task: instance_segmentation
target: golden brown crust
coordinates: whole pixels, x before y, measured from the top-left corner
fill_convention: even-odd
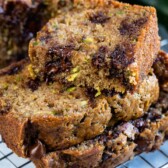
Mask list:
[[[24,141],[26,132],[25,131],[28,123],[28,119],[24,118],[19,120],[13,116],[13,115],[9,113],[10,114],[4,115],[5,116],[0,115],[0,127],[1,133],[6,144],[17,154],[24,157],[26,152],[24,148]]]

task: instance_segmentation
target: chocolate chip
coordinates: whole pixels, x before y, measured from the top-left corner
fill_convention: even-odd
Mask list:
[[[86,117],[85,114],[84,116],[80,121],[80,123],[83,123],[85,121]]]
[[[145,138],[140,136],[138,136],[137,138],[136,136],[135,142],[137,145],[136,149],[134,149],[138,152],[144,152],[145,151],[146,152],[150,150],[149,147],[150,146],[153,144],[153,140],[151,139],[150,138],[150,137]]]
[[[147,22],[147,18],[140,18],[136,20],[131,22],[130,24],[129,22],[129,18],[124,19],[121,23],[121,25],[119,29],[121,35],[127,35],[132,36],[133,34],[136,38],[136,36],[141,27]]]
[[[156,121],[157,119],[161,119],[162,117],[162,115],[160,111],[154,108],[150,108],[150,112],[147,113],[147,119],[151,121]]]
[[[98,67],[96,68],[100,68],[104,66],[105,66],[106,62],[105,64],[105,56],[107,52],[107,47],[101,46],[98,51],[98,52],[94,54],[92,58],[92,62],[93,66]]]
[[[129,84],[129,80],[124,77],[126,76],[123,76],[122,81],[123,84],[127,89],[128,90],[132,93],[133,93],[134,87],[134,86]],[[126,92],[121,95],[122,96],[123,96],[127,93]]]
[[[29,147],[33,146],[33,143],[34,145],[38,136],[38,132],[36,126],[31,123],[29,119],[26,124],[25,122],[25,129],[24,138],[23,145],[24,145],[27,157],[30,157],[30,152]]]
[[[153,151],[159,148],[163,141],[163,135],[161,134],[157,134],[155,137],[155,142],[152,148],[152,152]]]
[[[128,83],[127,79],[125,79],[125,70],[130,64],[134,62],[133,53],[133,46],[132,44],[125,43],[116,45],[114,50],[110,55],[111,62],[110,63],[109,76],[107,77],[112,78],[117,78],[121,80],[124,86],[125,86],[129,89],[131,89]]]
[[[117,94],[117,91],[116,93],[115,89],[110,90],[106,89],[104,89],[103,91],[102,89],[102,94],[103,94],[108,97],[111,97]]]
[[[54,76],[58,73],[68,71],[71,69],[72,65],[70,58],[72,57],[71,53],[74,48],[74,46],[72,45],[68,45],[66,46],[58,46],[50,48],[49,49],[47,53],[47,54],[51,59],[51,61],[47,62],[45,66],[45,79],[47,83],[49,82],[53,82]]]
[[[67,4],[66,0],[59,0],[58,5],[58,9],[66,6]]]
[[[97,12],[97,13],[92,15],[91,17],[90,15],[90,21],[93,23],[98,24],[102,24],[107,22],[107,21],[111,18],[107,16],[102,12],[101,11]]]
[[[95,98],[95,94],[98,92],[93,88],[87,88],[86,91],[86,95],[90,97],[91,101],[92,100]]]
[[[148,125],[145,119],[142,118],[132,121],[132,124],[140,131],[138,132],[142,132],[146,127],[147,129]]]
[[[36,79],[28,79],[28,82],[26,84],[28,87],[29,88],[33,91],[37,90],[40,85],[40,81],[37,77]]]
[[[110,68],[109,73],[109,75],[110,73],[109,78],[117,78],[124,79],[123,70],[119,70],[118,68],[112,67],[114,68]]]
[[[40,159],[45,155],[46,151],[45,147],[42,143],[41,141],[37,140],[37,141],[34,145],[29,148],[29,152],[30,158],[35,159]]]
[[[107,153],[104,152],[102,157],[102,161],[105,161],[111,157],[111,155]]]
[[[48,75],[52,74],[55,73],[53,74],[57,73],[57,72],[59,69],[60,64],[59,61],[57,62],[51,62],[46,65],[46,70],[48,73]]]
[[[133,62],[134,62],[134,58],[132,57],[133,55],[133,45],[126,43],[122,43],[124,44],[120,44],[116,45],[116,46],[114,50],[111,54],[110,56],[111,60],[111,69],[123,69],[125,68]]]
[[[60,46],[56,46],[49,48],[48,53],[48,54],[52,59],[57,58],[55,59],[59,58],[63,59],[65,62],[70,56],[71,58],[71,53],[73,49],[74,51],[74,45],[70,44],[71,45]]]
[[[72,161],[71,156],[67,154],[61,153],[60,156],[60,158],[66,162],[67,162],[67,163]]]
[[[6,5],[5,9],[5,13],[8,15],[10,15],[14,9],[15,5],[15,3],[13,2],[8,2]]]

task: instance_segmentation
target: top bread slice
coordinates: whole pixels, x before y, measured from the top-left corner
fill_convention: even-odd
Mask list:
[[[156,13],[155,9],[151,7],[134,6],[127,4],[111,0],[102,0],[100,1],[90,1],[91,5],[88,7],[75,7],[71,10],[50,20],[43,28],[42,30],[37,33],[37,37],[30,42],[29,49],[29,56],[32,64],[32,68],[34,73],[33,77],[37,76],[40,80],[44,80],[47,82],[58,81],[65,85],[72,84],[75,86],[81,86],[90,88],[95,90],[97,96],[109,89],[111,92],[124,93],[128,90],[134,90],[143,80],[149,72],[158,52],[160,48],[160,40],[158,34],[158,29]],[[82,1],[84,5],[86,1]],[[85,4],[89,4],[87,0]]]
[[[0,71],[0,133],[9,147],[20,156],[26,157],[30,155],[29,147],[33,146],[37,139],[43,142],[46,146],[47,151],[62,149],[78,144],[87,139],[91,139],[100,134],[104,131],[106,127],[113,126],[120,121],[127,121],[130,119],[141,117],[151,104],[157,100],[159,92],[158,81],[155,75],[151,73],[144,80],[137,91],[134,93],[127,91],[125,95],[121,95],[117,94],[113,96],[101,94],[98,98],[88,94],[88,89],[84,88],[71,86],[65,87],[57,82],[49,84],[42,82],[42,83],[37,79],[32,80],[29,76],[29,74],[31,67],[27,62],[20,62]]]

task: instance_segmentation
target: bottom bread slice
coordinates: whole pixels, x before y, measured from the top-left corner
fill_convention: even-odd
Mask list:
[[[108,168],[112,168],[132,158],[136,154],[143,152],[148,152],[155,149],[159,148],[163,141],[167,138],[168,132],[168,94],[164,91],[160,93],[160,97],[157,103],[150,108],[143,118],[138,119],[127,122],[120,123],[120,124],[113,128],[106,129],[106,131],[101,135],[92,140],[86,141],[78,145],[65,150],[58,151],[52,152],[46,154],[43,146],[39,140],[36,145],[31,151],[31,159],[35,164],[37,168],[91,168],[95,167]],[[41,159],[37,159],[37,156],[42,157]]]

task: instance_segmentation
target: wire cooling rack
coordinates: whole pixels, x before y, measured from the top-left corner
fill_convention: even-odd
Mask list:
[[[116,168],[168,168],[168,141],[166,141],[161,147],[160,149],[153,152],[147,153],[143,153],[135,157],[134,158],[134,159],[127,162],[122,165],[121,165]],[[26,159],[19,157],[15,154],[7,147],[5,143],[2,142],[2,139],[0,135],[0,168],[35,168],[34,164],[30,161],[27,159]],[[161,43],[162,49],[168,52],[168,40],[166,39],[164,39],[164,37],[168,37],[166,32],[162,26],[160,26],[160,35],[161,35],[163,40],[162,41]]]

